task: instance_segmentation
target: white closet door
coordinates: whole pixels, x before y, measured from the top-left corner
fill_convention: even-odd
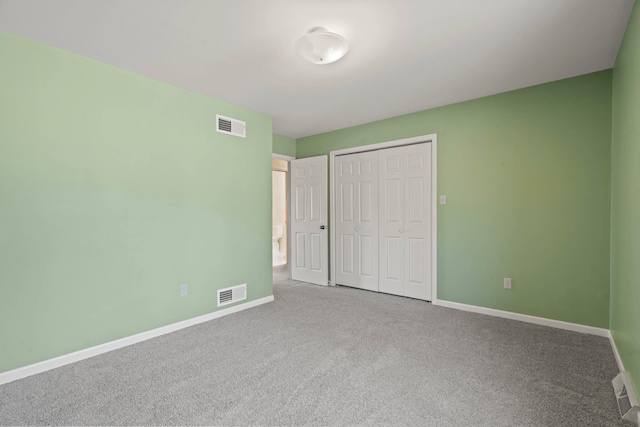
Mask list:
[[[292,211],[291,232],[292,236],[291,261],[291,269],[292,279],[326,286],[328,282],[328,233],[326,226],[328,217],[327,200],[327,156],[314,157],[291,161],[291,195]]]
[[[336,157],[335,164],[336,172],[335,177],[337,194],[335,199],[336,207],[336,284],[351,286],[369,290],[378,291],[378,156],[376,151],[340,156]]]
[[[380,266],[379,291],[388,293],[431,301],[431,145],[427,143],[419,144],[387,149],[379,151],[380,216],[379,227],[379,260]]]

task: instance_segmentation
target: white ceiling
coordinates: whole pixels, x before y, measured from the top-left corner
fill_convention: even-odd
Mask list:
[[[273,132],[297,138],[605,69],[613,67],[634,0],[0,0],[0,29],[273,116]],[[307,63],[294,53],[293,43],[312,27],[321,26],[345,36],[351,45],[347,56],[333,64],[319,66]]]

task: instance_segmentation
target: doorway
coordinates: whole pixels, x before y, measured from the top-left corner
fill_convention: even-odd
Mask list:
[[[285,266],[288,264],[288,197],[287,193],[288,181],[288,161],[276,158],[272,158],[272,267]]]

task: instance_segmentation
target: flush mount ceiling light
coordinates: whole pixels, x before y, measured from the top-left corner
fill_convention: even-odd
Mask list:
[[[301,57],[312,63],[321,65],[331,63],[336,61],[343,57],[347,52],[349,47],[347,42],[342,36],[328,31],[322,27],[315,27],[297,41],[295,45],[295,49]]]

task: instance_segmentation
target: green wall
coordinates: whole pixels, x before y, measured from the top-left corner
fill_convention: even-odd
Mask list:
[[[249,301],[272,295],[270,238],[272,118],[6,33],[0,33],[0,263],[0,372],[12,369],[217,310],[216,289],[247,282]],[[246,140],[215,132],[215,113],[247,121]],[[188,284],[189,296],[179,297],[179,285]]]
[[[433,133],[438,134],[438,194],[447,194],[447,205],[438,205],[438,298],[463,303],[605,328],[609,326],[609,254],[611,95],[612,74],[610,70],[380,121],[346,129],[297,139],[297,158],[326,154],[333,150]],[[503,290],[503,277],[513,278],[513,290]]]
[[[632,13],[616,63],[613,74],[613,110],[612,155],[611,242],[611,331],[625,368],[631,376],[636,392],[640,393],[640,209],[640,7],[636,4]]]
[[[296,141],[295,139],[273,133],[273,153],[294,157],[296,156]]]

